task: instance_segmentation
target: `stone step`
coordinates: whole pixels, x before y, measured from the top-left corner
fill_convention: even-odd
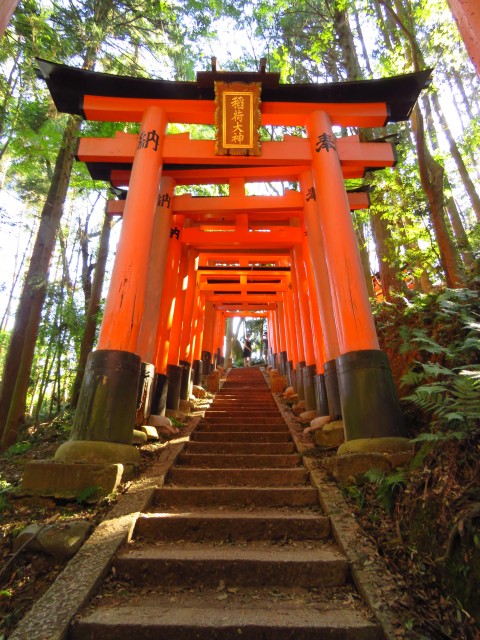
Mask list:
[[[270,410],[266,411],[250,409],[241,410],[235,409],[236,410],[222,409],[217,410],[216,408],[214,409],[208,409],[205,413],[205,418],[208,422],[212,418],[231,418],[235,417],[248,418],[274,418],[281,417],[279,411],[273,408]]]
[[[194,513],[155,513],[142,514],[137,520],[134,532],[134,538],[140,538],[144,541],[179,540],[194,542],[207,541],[226,541],[231,542],[261,540],[314,540],[327,539],[330,535],[330,519],[317,513],[295,514],[263,509],[261,513],[244,513],[233,511],[205,511]]]
[[[227,412],[223,415],[219,416],[205,416],[205,421],[210,425],[232,424],[249,426],[247,425],[257,425],[261,424],[266,426],[277,425],[286,427],[284,420],[280,414],[273,416],[255,416],[251,417],[235,416],[228,417]]]
[[[282,602],[281,593],[268,593],[263,597],[256,592],[246,596],[240,591],[233,595],[225,590],[220,593],[215,591],[194,594],[181,592],[173,596],[169,593],[161,595],[124,596],[122,601],[112,607],[107,597],[105,604],[75,622],[69,636],[71,640],[235,640],[240,638],[246,640],[382,640],[383,634],[379,625],[369,621],[364,612],[357,609],[347,602],[333,605],[321,601],[317,604],[311,594],[303,599],[306,604],[297,604],[292,595],[291,601]]]
[[[258,421],[251,423],[221,420],[207,423],[202,422],[198,425],[196,432],[214,431],[251,432],[260,431],[267,432],[271,431],[276,432],[289,432],[288,428],[283,420],[279,419],[275,424],[265,423]]]
[[[271,431],[267,432],[263,431],[234,432],[224,431],[200,431],[196,430],[190,435],[191,441],[206,442],[228,442],[233,443],[237,442],[260,443],[265,443],[292,442],[292,437],[289,431]]]
[[[266,454],[275,454],[273,455],[293,453],[295,450],[294,442],[278,443],[252,443],[250,442],[244,443],[231,442],[223,443],[199,442],[189,441],[185,448],[186,453],[199,454]]]
[[[134,585],[193,586],[215,587],[220,581],[233,586],[281,586],[310,588],[331,587],[345,584],[349,575],[348,563],[342,554],[334,547],[325,543],[319,548],[309,548],[305,545],[297,546],[291,545],[277,546],[266,543],[251,543],[246,546],[184,543],[180,545],[158,543],[153,546],[132,544],[117,556],[113,564],[115,575],[121,580],[126,580]]]
[[[168,476],[168,482],[174,485],[193,486],[226,486],[275,487],[304,485],[308,483],[309,473],[306,468],[264,469],[250,469],[247,474],[244,469],[208,469],[173,467]]]
[[[297,454],[269,454],[265,455],[259,454],[252,454],[242,455],[237,453],[231,454],[204,454],[182,453],[177,458],[176,463],[181,465],[200,468],[244,468],[289,468],[301,465],[301,457]]]
[[[266,507],[270,508],[301,507],[318,507],[318,492],[314,487],[310,486],[297,487],[263,488],[252,487],[244,488],[226,487],[222,488],[204,487],[174,487],[168,486],[156,489],[153,500],[153,505],[163,509],[179,508],[186,509],[212,507],[261,508]]]

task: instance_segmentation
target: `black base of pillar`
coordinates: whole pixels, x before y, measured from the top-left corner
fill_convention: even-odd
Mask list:
[[[272,356],[273,360],[273,367],[271,368],[278,370],[279,366],[279,355],[278,353],[274,353]]]
[[[204,376],[208,375],[212,372],[213,368],[212,355],[210,352],[206,351],[202,351],[203,374]]]
[[[324,371],[326,392],[328,400],[329,414],[332,421],[341,419],[342,415],[342,409],[340,401],[339,387],[338,382],[336,364],[336,360],[329,360],[331,361],[325,362]]]
[[[193,384],[199,386],[201,386],[202,382],[203,368],[203,364],[202,360],[194,360],[193,363]]]
[[[283,350],[280,354],[279,371],[281,375],[286,375],[287,373],[287,365],[288,359],[287,352]]]
[[[337,358],[337,372],[344,424],[347,441],[362,438],[391,437],[408,437],[394,384],[389,361],[385,352],[378,350],[361,350],[343,354]]]
[[[325,384],[325,378],[324,374],[317,374],[314,378],[315,387],[316,403],[317,409],[319,416],[324,416],[329,415],[328,402]]]
[[[292,383],[293,375],[292,377],[293,369],[293,361],[291,360],[290,359],[287,363],[287,376],[288,384],[289,386],[293,386],[293,381]]]
[[[137,408],[135,422],[135,426],[138,427],[147,424],[150,411],[153,394],[155,379],[155,367],[153,364],[142,362],[137,398]]]
[[[179,363],[182,368],[181,386],[180,393],[180,400],[188,400],[190,395],[191,387],[191,364],[187,361],[180,360]]]
[[[296,392],[298,396],[298,401],[305,401],[304,387],[303,372],[303,368],[307,365],[304,361],[297,363],[296,374]]]
[[[168,364],[167,368],[168,388],[166,404],[167,409],[178,411],[179,410],[182,373],[183,368],[179,366]]]
[[[72,429],[71,440],[87,440],[113,442],[123,444],[131,444],[136,413],[138,388],[141,369],[141,360],[138,355],[128,352],[116,350],[98,350],[91,353],[88,357]]]
[[[315,393],[315,388],[314,377],[316,373],[316,369],[315,365],[308,365],[303,368],[303,382],[304,388],[305,410],[308,411],[313,411],[317,410],[316,400]]]
[[[164,374],[157,374],[155,378],[155,387],[151,407],[151,414],[156,415],[165,415],[167,396],[168,390],[168,377]]]

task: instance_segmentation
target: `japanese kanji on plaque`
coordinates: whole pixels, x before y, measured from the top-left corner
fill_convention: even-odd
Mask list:
[[[258,132],[261,115],[259,110],[261,83],[243,83],[239,82],[233,83],[215,82],[217,139],[216,148],[216,155],[260,155],[261,151]]]

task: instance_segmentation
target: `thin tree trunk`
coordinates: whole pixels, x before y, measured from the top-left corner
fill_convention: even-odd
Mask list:
[[[370,299],[375,297],[373,286],[371,270],[368,252],[363,227],[363,223],[358,220],[355,220],[355,230],[363,271],[368,293]]]
[[[412,113],[412,124],[415,136],[421,182],[429,204],[431,219],[440,255],[440,260],[446,279],[447,286],[454,288],[464,286],[464,275],[458,263],[454,245],[447,228],[444,213],[444,194],[443,189],[444,169],[431,155],[426,144],[423,116],[417,104]]]
[[[442,110],[437,93],[433,91],[432,96],[432,101],[440,120],[443,132],[448,142],[450,148],[450,152],[456,164],[459,173],[475,214],[477,221],[480,221],[480,198],[475,188],[457,145],[451,132],[447,121]]]
[[[446,203],[447,211],[448,211],[451,223],[457,242],[457,246],[463,261],[468,270],[473,270],[475,266],[475,261],[473,251],[461,219],[455,199],[451,196]]]
[[[23,269],[27,256],[27,251],[30,244],[31,239],[33,235],[33,229],[31,229],[30,234],[23,253],[19,266],[15,270],[14,276],[12,282],[9,293],[6,307],[0,323],[0,331],[5,330],[7,325],[13,298],[14,291]],[[18,241],[17,244],[17,251],[15,257],[14,263],[17,264],[18,258]]]
[[[97,257],[86,317],[84,334],[82,340],[76,374],[72,389],[70,404],[73,410],[77,405],[82,381],[88,356],[93,349],[98,319],[98,314],[99,310],[108,254],[110,234],[112,226],[112,217],[105,215],[101,232]]]
[[[381,285],[384,298],[389,302],[392,298],[392,292],[405,293],[405,288],[398,276],[396,268],[392,267],[389,261],[389,242],[391,238],[391,234],[386,220],[380,213],[370,208],[370,216],[372,232],[378,259],[380,277]]]
[[[15,442],[20,424],[24,418],[24,412],[30,374],[43,303],[45,299],[49,268],[66,196],[72,168],[75,142],[81,121],[80,117],[70,117],[65,129],[61,147],[58,153],[53,177],[41,217],[40,224],[24,286],[17,311],[14,327],[6,359],[3,377],[4,382],[0,399],[0,411],[1,449],[6,448]]]

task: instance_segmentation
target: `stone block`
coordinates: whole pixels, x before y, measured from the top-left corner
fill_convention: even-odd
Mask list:
[[[212,372],[214,373],[208,375],[206,381],[206,385],[207,389],[210,393],[214,393],[218,392],[220,387],[219,383],[220,379],[219,375],[215,372]]]
[[[141,445],[146,443],[147,441],[147,437],[146,433],[141,430],[134,429],[133,432],[132,443],[137,445]]]
[[[396,468],[400,466],[403,466],[407,464],[412,460],[413,456],[413,450],[408,451],[400,452],[386,454],[387,456],[392,467],[392,468]]]
[[[315,438],[318,445],[322,447],[337,447],[344,442],[344,430],[342,421],[336,421],[325,424],[322,429],[315,432]]]
[[[190,413],[192,409],[192,405],[189,400],[183,400],[181,399],[179,403],[179,411],[183,413],[188,414]]]
[[[73,463],[53,461],[32,461],[25,465],[21,486],[21,491],[28,495],[38,495],[52,497],[59,499],[81,499],[87,502],[93,502],[115,491],[124,478],[124,466],[120,464],[108,464],[77,462]]]
[[[388,474],[392,469],[387,456],[381,453],[371,452],[373,453],[358,453],[342,455],[338,455],[331,459],[331,472],[335,480],[343,484],[349,484],[353,483],[370,469],[374,468],[382,470]]]
[[[112,442],[108,442],[88,440],[69,440],[61,445],[57,450],[54,457],[55,461],[76,463],[81,462],[103,464],[121,464],[125,467],[129,467],[133,468],[139,465],[140,459],[140,453],[134,446]]]
[[[154,426],[148,425],[143,425],[139,429],[146,435],[147,441],[154,441],[159,439],[158,431],[157,430]]]
[[[388,453],[407,452],[412,451],[413,446],[408,438],[396,437],[380,437],[376,438],[364,438],[351,440],[344,443],[340,448],[337,455],[341,455],[351,453],[367,453],[371,452],[384,453]]]
[[[156,415],[150,415],[149,420],[149,425],[155,427],[171,427],[172,423],[170,419],[166,416]]]

